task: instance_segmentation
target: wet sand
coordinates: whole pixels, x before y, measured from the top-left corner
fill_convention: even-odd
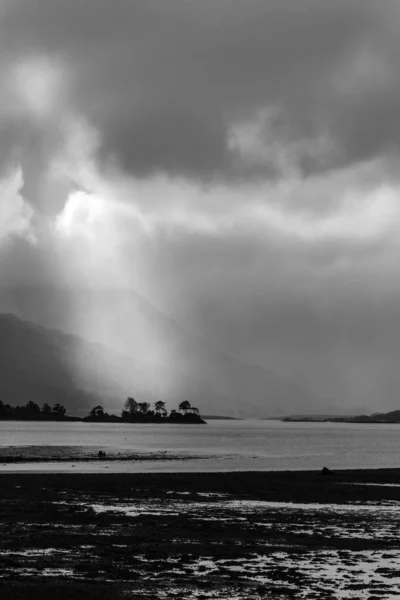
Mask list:
[[[103,599],[200,598],[254,599],[261,598],[331,598],[384,599],[400,597],[400,470],[377,470],[341,471],[325,476],[318,472],[265,472],[146,474],[0,474],[0,578],[1,598]]]
[[[118,448],[108,448],[106,453],[101,446],[59,446],[38,445],[34,446],[6,446],[0,447],[0,466],[3,472],[6,465],[30,465],[37,464],[45,466],[49,463],[57,463],[62,470],[62,465],[73,463],[82,465],[89,463],[95,464],[104,463],[112,464],[123,463],[122,468],[126,468],[126,463],[149,462],[191,461],[200,459],[205,457],[190,454],[186,452],[131,450],[122,450]]]

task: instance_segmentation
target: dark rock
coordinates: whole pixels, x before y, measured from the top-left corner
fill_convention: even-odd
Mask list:
[[[329,469],[328,468],[324,466],[322,469],[321,474],[325,476],[329,476],[334,475],[334,472]]]

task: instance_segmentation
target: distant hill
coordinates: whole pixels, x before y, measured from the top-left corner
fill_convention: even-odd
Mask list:
[[[357,416],[370,413],[370,410],[364,407],[358,407],[350,408],[329,406],[328,408],[319,407],[318,410],[299,413],[284,414],[282,413],[272,416],[267,417],[263,417],[259,420],[281,420],[284,418],[298,419],[309,418],[319,419],[342,418],[350,418],[353,416]]]
[[[319,403],[306,389],[274,371],[247,364],[221,351],[197,337],[135,292],[124,290],[102,290],[95,292],[86,290],[19,288],[12,290],[0,290],[0,310],[10,310],[23,319],[27,319],[53,329],[46,333],[38,327],[29,326],[30,336],[38,335],[39,355],[35,360],[40,362],[35,379],[40,378],[41,386],[49,385],[48,380],[52,371],[45,368],[47,361],[58,374],[56,381],[64,383],[56,389],[65,391],[68,386],[80,394],[74,394],[74,406],[80,405],[79,397],[87,404],[88,398],[101,397],[112,406],[120,398],[129,393],[142,401],[164,400],[172,407],[186,398],[203,413],[242,417],[313,410]],[[57,348],[57,353],[49,352],[44,341],[47,337]],[[26,355],[20,344],[14,351]],[[70,338],[54,327],[75,335]],[[77,335],[100,343],[90,344]],[[42,361],[39,356],[43,350],[45,357]],[[29,377],[33,378],[32,369],[28,370]],[[14,390],[23,384],[15,383]]]
[[[400,410],[395,410],[385,413],[374,413],[368,417],[371,418],[369,419],[376,421],[389,421],[400,422]]]
[[[349,416],[319,416],[315,415],[311,416],[295,416],[285,417],[280,420],[290,422],[334,422],[357,423],[400,423],[400,410],[395,410],[385,413],[375,413],[371,415],[366,414]]]
[[[29,322],[23,321],[11,314],[0,314],[0,398],[3,402],[15,405],[22,405],[31,400],[40,405],[46,402],[50,404],[60,403],[67,407],[69,415],[83,413],[96,404],[102,403],[108,407],[121,408],[123,401],[127,394],[127,389],[116,380],[101,377],[101,366],[110,356],[98,345],[86,342],[78,337],[66,334],[60,331],[48,329]],[[80,369],[81,356],[85,356],[86,364],[84,369]]]

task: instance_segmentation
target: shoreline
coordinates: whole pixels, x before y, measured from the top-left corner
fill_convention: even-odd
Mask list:
[[[385,420],[364,419],[336,418],[292,418],[286,417],[278,420],[282,422],[289,423],[331,423],[368,425],[369,424],[392,425],[400,425],[400,420]]]
[[[69,461],[51,461],[12,462],[4,463],[0,462],[0,475],[17,474],[36,475],[82,475],[86,474],[104,476],[144,475],[148,474],[157,475],[177,475],[181,476],[190,475],[203,476],[220,474],[259,475],[288,475],[293,473],[298,475],[321,474],[322,468],[307,469],[299,468],[282,469],[278,468],[259,468],[243,469],[212,467],[205,469],[201,467],[197,468],[191,465],[188,470],[181,468],[175,470],[169,465],[165,465],[164,469],[157,470],[159,467],[153,463],[153,459],[138,459],[133,459],[133,463],[150,463],[141,470],[139,465],[135,464],[133,470],[126,469],[126,465],[129,461],[123,459],[119,462],[124,463],[124,468],[118,470],[112,469],[108,474],[102,471],[90,470],[91,463],[100,463],[103,468],[114,467],[118,460],[108,461],[103,459],[95,460]],[[330,470],[333,477],[339,478],[343,475],[358,474],[379,474],[383,475],[398,474],[399,484],[400,486],[400,467],[361,467],[353,469],[344,468]],[[178,459],[164,459],[168,462],[176,460],[182,463],[193,460],[193,457]],[[19,469],[18,467],[25,467],[30,464],[34,468]],[[154,463],[164,461],[154,459]],[[80,470],[84,465],[89,468]],[[50,471],[47,466],[54,466]],[[70,472],[69,468],[76,469]],[[46,466],[41,469],[41,464]],[[11,469],[11,465],[17,467]],[[57,466],[61,470],[56,470]]]
[[[229,453],[210,453],[203,450],[163,449],[146,450],[141,448],[125,448],[121,446],[41,445],[8,445],[0,447],[0,473],[50,473],[71,474],[75,473],[108,474],[182,473],[206,474],[211,473],[258,473],[263,475],[285,473],[319,473],[324,466],[337,474],[356,472],[395,472],[398,467],[397,461],[387,460],[386,465],[365,462],[363,466],[347,463],[342,466],[338,460],[332,460],[332,456],[316,455],[308,465],[300,458],[297,465],[292,459],[292,464],[286,463],[286,456],[281,461],[273,457],[265,456],[240,457]]]
[[[64,474],[111,474],[115,475],[157,473],[161,475],[171,473],[205,475],[215,473],[241,473],[244,477],[245,473],[267,474],[312,473],[320,473],[323,468],[338,475],[344,476],[348,473],[396,473],[400,469],[395,463],[387,466],[378,465],[354,466],[350,465],[335,467],[327,457],[321,456],[318,464],[303,466],[282,466],[278,464],[272,466],[267,463],[269,457],[254,459],[248,464],[235,464],[235,455],[217,455],[205,453],[193,453],[181,450],[150,450],[134,449],[126,450],[120,447],[109,447],[105,453],[100,446],[39,446],[25,445],[23,446],[0,446],[0,474],[16,473],[25,474],[55,473]]]

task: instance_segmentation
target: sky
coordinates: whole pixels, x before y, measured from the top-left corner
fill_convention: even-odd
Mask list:
[[[190,331],[245,362],[275,370],[342,406],[364,406],[372,409],[395,408],[400,384],[399,182],[400,3],[396,0],[211,0],[84,0],[0,0],[0,286],[15,286],[133,289]],[[76,318],[83,335],[92,335],[98,324],[77,313]]]

